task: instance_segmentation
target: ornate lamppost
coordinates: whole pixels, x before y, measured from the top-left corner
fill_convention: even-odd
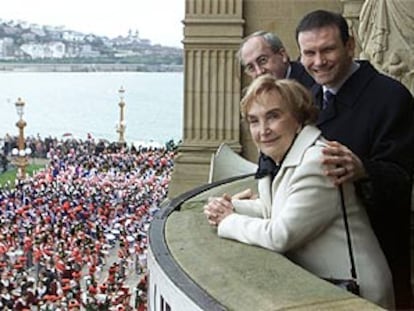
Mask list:
[[[28,157],[31,153],[31,148],[25,148],[24,128],[27,124],[23,119],[25,102],[19,97],[15,105],[16,109],[19,119],[16,124],[19,130],[19,134],[17,142],[17,148],[13,148],[12,153],[14,157],[14,162],[17,167],[17,171],[16,176],[18,180],[24,180],[26,176],[26,168],[28,164]]]
[[[119,108],[120,106],[120,120],[118,125],[117,126],[117,131],[119,134],[119,138],[118,140],[119,144],[124,144],[125,142],[124,133],[125,135],[126,123],[124,117],[124,110],[125,106],[124,97],[125,90],[121,85],[121,87],[118,92],[120,97]]]

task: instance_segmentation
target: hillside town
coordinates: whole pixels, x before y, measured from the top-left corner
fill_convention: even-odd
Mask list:
[[[149,39],[140,38],[138,30],[131,30],[124,36],[119,36],[114,38],[110,38],[89,33],[87,34],[76,31],[66,29],[62,26],[57,27],[55,26],[39,25],[21,21],[7,20],[0,19],[0,62],[46,62],[69,63],[76,59],[82,62],[109,63],[117,62],[124,63],[137,63],[150,64],[159,63],[173,65],[182,65],[182,49],[177,47],[172,47],[162,46],[158,44],[153,45]]]

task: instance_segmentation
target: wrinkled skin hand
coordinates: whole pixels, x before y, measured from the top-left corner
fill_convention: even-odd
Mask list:
[[[326,176],[331,177],[335,185],[339,185],[347,181],[355,181],[362,178],[367,177],[365,169],[362,162],[358,156],[353,153],[350,149],[336,141],[328,141],[328,146],[323,149],[324,158],[323,159],[322,164],[326,166],[325,172]]]
[[[233,195],[232,198],[233,199],[241,200],[246,199],[255,199],[257,198],[257,194],[253,193],[253,191],[249,188],[247,189],[246,189]]]
[[[204,212],[210,225],[214,226],[218,226],[223,219],[229,215],[233,213],[234,208],[231,202],[231,195],[225,194],[221,197],[216,197],[210,198],[208,203],[204,207]]]

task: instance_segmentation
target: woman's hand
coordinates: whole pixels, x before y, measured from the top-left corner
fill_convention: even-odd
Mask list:
[[[257,198],[257,194],[253,193],[253,191],[249,188],[247,189],[246,189],[233,195],[232,198],[233,199],[241,200],[245,199],[249,199],[252,200]]]
[[[231,202],[231,195],[225,194],[221,197],[216,197],[210,198],[208,203],[204,207],[204,213],[206,216],[210,225],[218,226],[223,219],[229,215],[233,213],[234,208]]]
[[[322,164],[327,166],[328,168],[325,172],[326,176],[328,176],[332,178],[335,185],[343,184],[346,181],[354,181],[364,177],[366,177],[366,172],[362,162],[357,155],[354,154],[350,149],[336,141],[329,141],[328,146],[323,149],[324,158]]]

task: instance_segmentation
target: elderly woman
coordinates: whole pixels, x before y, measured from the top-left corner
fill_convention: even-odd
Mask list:
[[[290,259],[314,274],[323,278],[350,279],[350,268],[347,239],[341,210],[340,191],[324,173],[322,149],[326,144],[319,129],[314,126],[317,116],[317,111],[307,90],[293,80],[278,80],[268,75],[257,78],[252,82],[241,102],[242,113],[248,124],[252,138],[261,152],[272,158],[280,168],[273,178],[269,175],[258,180],[259,198],[251,200],[236,200],[227,195],[211,199],[204,208],[204,212],[210,224],[218,227],[218,236],[262,247],[284,254]],[[344,187],[346,211],[350,230],[358,280],[361,296],[389,310],[394,307],[394,299],[391,274],[383,253],[373,232],[363,206],[357,201],[352,183],[345,183]]]

